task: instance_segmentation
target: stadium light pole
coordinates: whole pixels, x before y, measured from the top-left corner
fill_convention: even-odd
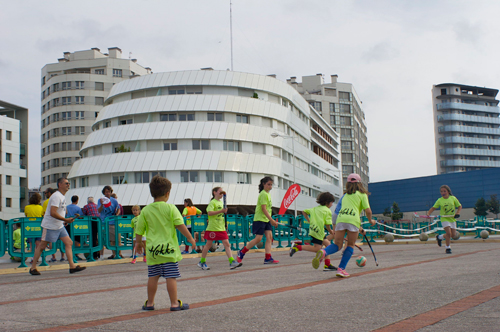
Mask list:
[[[293,136],[279,134],[275,132],[273,132],[270,136],[274,138],[281,137],[285,139],[291,139],[292,141],[292,158],[293,176],[293,181],[295,185],[296,183],[295,164],[295,160],[294,145],[295,137]],[[297,199],[295,199],[294,202],[294,213],[295,219],[297,216]]]

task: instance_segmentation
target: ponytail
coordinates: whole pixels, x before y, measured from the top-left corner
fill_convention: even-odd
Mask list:
[[[270,181],[273,181],[274,182],[273,178],[269,177],[265,177],[260,180],[259,189],[259,194],[263,189],[264,191],[264,184],[265,184]]]

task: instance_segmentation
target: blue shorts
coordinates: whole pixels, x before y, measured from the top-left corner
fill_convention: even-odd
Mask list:
[[[264,232],[267,231],[272,231],[272,226],[270,222],[257,221],[253,221],[252,228],[252,233],[255,235],[264,235]]]
[[[44,241],[54,243],[60,238],[69,237],[69,236],[65,228],[66,227],[63,227],[57,230],[53,230],[45,228],[43,228],[41,240]]]
[[[168,263],[164,263],[155,265],[148,265],[148,277],[153,277],[160,276],[166,278],[179,278],[181,277],[179,269],[178,264],[177,262],[174,263],[172,262]]]

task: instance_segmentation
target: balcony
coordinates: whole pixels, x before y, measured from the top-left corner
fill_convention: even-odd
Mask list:
[[[446,110],[450,109],[474,111],[478,111],[492,113],[500,114],[500,108],[497,106],[489,106],[472,104],[462,103],[458,103],[451,102],[447,103],[443,103],[437,104],[437,110]]]
[[[460,143],[466,144],[487,145],[491,145],[500,146],[500,139],[492,139],[480,138],[466,137],[456,136],[453,136],[449,137],[443,137],[439,138],[439,144]]]
[[[438,132],[454,132],[471,133],[489,135],[500,135],[500,128],[491,128],[479,127],[471,126],[451,125],[448,125],[444,126],[438,127]]]
[[[20,143],[20,154],[21,156],[25,156],[26,154],[26,144],[22,143]]]
[[[449,121],[458,121],[475,122],[489,124],[495,124],[500,125],[500,117],[496,117],[476,116],[460,114],[444,114],[437,117],[438,122]]]
[[[491,156],[500,157],[500,150],[477,149],[471,148],[450,148],[448,149],[440,149],[439,151],[440,155],[460,155],[487,156]]]
[[[444,160],[440,162],[440,167],[453,166],[475,167],[486,167],[484,168],[500,167],[500,161],[475,160],[458,159],[454,159],[452,160]]]

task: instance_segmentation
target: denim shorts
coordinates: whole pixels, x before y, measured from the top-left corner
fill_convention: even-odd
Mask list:
[[[153,277],[160,276],[164,278],[179,278],[181,277],[179,269],[178,264],[177,262],[171,262],[169,263],[165,263],[153,265],[148,265],[148,277]]]
[[[53,230],[45,228],[43,228],[41,240],[44,241],[54,243],[59,239],[62,238],[67,237],[69,236],[65,228],[66,227],[63,227],[57,230]]]

